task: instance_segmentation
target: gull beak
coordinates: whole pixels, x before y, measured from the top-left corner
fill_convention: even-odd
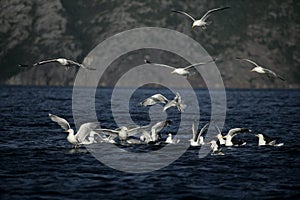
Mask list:
[[[258,134],[256,134],[255,137],[258,137]]]
[[[63,132],[68,133],[68,130],[64,130]]]
[[[192,28],[196,27],[194,26],[196,25],[192,25]]]

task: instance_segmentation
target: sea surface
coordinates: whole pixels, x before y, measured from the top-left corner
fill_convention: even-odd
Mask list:
[[[190,147],[175,161],[159,169],[139,174],[139,160],[133,161],[138,173],[131,173],[120,170],[108,166],[97,159],[84,147],[73,149],[66,139],[67,135],[61,130],[60,126],[49,119],[48,113],[52,113],[68,120],[71,126],[75,127],[73,115],[72,98],[72,87],[34,87],[0,86],[0,182],[0,199],[7,199],[276,199],[296,199],[300,194],[300,141],[299,137],[300,129],[300,90],[226,90],[226,119],[222,132],[227,132],[230,128],[243,127],[251,129],[251,133],[238,135],[248,142],[244,147],[222,147],[224,156],[207,155],[199,159],[199,147]],[[125,123],[128,117],[126,108],[129,108],[129,115],[132,121],[139,125],[146,125],[162,117],[171,119],[173,123],[162,131],[162,137],[166,137],[166,133],[170,132],[175,135],[180,126],[183,126],[184,135],[178,145],[184,145],[191,136],[191,127],[185,124],[196,117],[200,117],[199,129],[210,120],[211,110],[210,96],[207,90],[194,90],[199,101],[194,104],[188,100],[184,101],[188,107],[199,105],[200,111],[185,113],[186,118],[179,120],[181,114],[173,107],[165,114],[159,110],[163,107],[145,108],[140,106],[138,102],[160,91],[169,98],[173,98],[174,94],[167,89],[156,89],[142,88],[133,93],[132,98],[128,101],[122,100],[122,94],[128,93],[127,89],[122,89],[114,103],[110,102],[113,89],[107,88],[97,89],[95,96],[95,107],[98,119],[104,128],[118,128],[118,123],[113,119],[117,118],[121,123]],[[132,147],[118,145],[120,151],[147,155],[148,152],[164,151],[164,143],[162,146]],[[258,147],[256,133],[264,133],[271,137],[277,138],[277,143],[284,143],[283,147],[265,146]],[[183,100],[190,91],[179,90]],[[121,152],[117,158],[121,161],[127,158]],[[118,105],[117,110],[112,113],[111,105]],[[85,109],[85,116],[89,116],[89,111]],[[166,158],[162,154],[161,158],[162,162]],[[110,152],[105,152],[106,156],[110,156]],[[86,122],[86,117],[81,121]]]

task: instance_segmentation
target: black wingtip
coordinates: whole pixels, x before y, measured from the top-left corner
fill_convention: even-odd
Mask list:
[[[279,76],[278,77],[279,79],[283,81],[286,81],[283,77]]]
[[[25,64],[19,64],[16,66],[21,67],[29,67],[29,65]]]

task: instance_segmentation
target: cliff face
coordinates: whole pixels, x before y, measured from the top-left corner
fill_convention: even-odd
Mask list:
[[[296,1],[233,1],[207,0],[199,2],[195,0],[181,1],[174,0],[166,1],[147,0],[143,1],[134,0],[114,1],[80,0],[76,1],[68,0],[54,0],[50,1],[38,0],[33,1],[17,0],[2,0],[0,4],[0,43],[1,47],[0,54],[0,83],[9,84],[60,85],[72,85],[77,69],[71,69],[67,71],[62,67],[51,65],[43,66],[38,68],[24,69],[16,66],[20,63],[32,63],[49,58],[64,57],[81,62],[88,53],[100,42],[113,35],[122,31],[138,27],[153,26],[174,29],[190,36],[203,45],[209,54],[223,60],[218,66],[227,87],[298,87],[300,83],[300,50],[297,46],[300,41],[300,3]],[[232,8],[209,18],[213,22],[204,32],[200,29],[191,29],[191,21],[184,17],[169,12],[173,9],[184,10],[196,16],[200,16],[209,8],[224,6],[229,4]],[[279,81],[272,82],[264,78],[257,78],[255,74],[249,73],[249,68],[241,67],[241,63],[234,61],[236,56],[250,58],[271,69],[283,75],[288,82],[283,84]],[[110,85],[110,79],[105,79],[103,85]]]

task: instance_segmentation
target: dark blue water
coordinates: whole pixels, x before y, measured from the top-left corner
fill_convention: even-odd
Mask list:
[[[300,90],[227,90],[227,113],[224,130],[242,126],[252,129],[254,133],[263,132],[273,137],[277,137],[278,142],[284,142],[284,147],[257,147],[257,138],[246,134],[247,145],[243,147],[222,148],[226,156],[214,156],[208,155],[200,160],[198,156],[199,148],[190,148],[177,160],[171,164],[159,170],[148,173],[138,174],[127,173],[110,168],[98,161],[84,147],[77,150],[72,149],[58,125],[50,121],[48,117],[49,112],[59,115],[67,119],[73,127],[72,112],[72,88],[66,87],[7,87],[1,86],[0,91],[1,104],[0,121],[0,161],[1,179],[0,191],[1,199],[137,199],[184,199],[188,198],[211,199],[267,199],[280,198],[295,199],[300,193],[300,181],[299,177],[300,161],[299,155],[300,151],[299,139],[300,127]],[[102,89],[97,97],[98,116],[100,121],[110,128],[116,127],[109,109],[109,97],[111,93],[111,89]],[[198,90],[197,94],[200,100],[201,112],[200,126],[206,123],[210,116],[210,106],[205,104],[208,98],[208,92],[204,90]],[[149,115],[131,105],[130,106],[133,121],[143,124],[149,123]],[[131,101],[137,101],[157,91],[146,89],[139,92]],[[175,122],[178,114],[174,109],[170,116]],[[175,131],[176,127],[171,127],[171,131]]]

